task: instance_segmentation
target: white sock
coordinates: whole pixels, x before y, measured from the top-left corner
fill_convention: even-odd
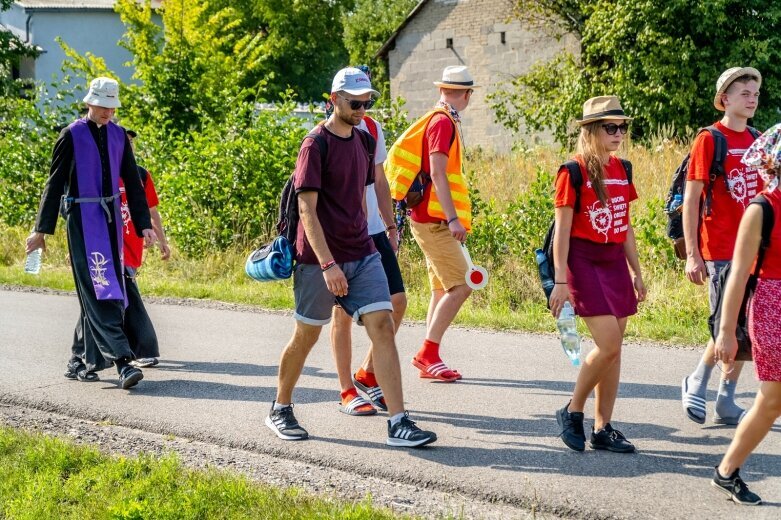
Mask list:
[[[273,409],[276,411],[282,410],[282,409],[287,407],[290,406],[290,403],[286,404],[282,404],[277,402],[274,402]]]
[[[395,427],[399,422],[405,415],[405,414],[406,413],[402,412],[391,417],[390,420],[391,427]]]

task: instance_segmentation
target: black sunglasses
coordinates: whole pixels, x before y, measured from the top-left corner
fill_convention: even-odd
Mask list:
[[[375,101],[374,99],[370,99],[366,101],[362,101],[345,98],[345,97],[338,94],[337,95],[349,103],[349,105],[352,110],[358,110],[362,107],[368,110],[374,105]]]
[[[613,123],[608,124],[603,124],[602,126],[605,130],[608,135],[615,135],[619,130],[622,135],[625,135],[628,131],[629,126],[628,123],[623,123],[619,125]]]

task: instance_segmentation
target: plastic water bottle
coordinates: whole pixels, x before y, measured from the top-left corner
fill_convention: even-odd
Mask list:
[[[27,255],[24,269],[25,273],[32,274],[39,274],[41,265],[42,248],[39,248],[32,251]]]
[[[669,211],[670,214],[674,213],[679,212],[681,207],[683,203],[683,199],[682,194],[676,193],[673,198],[670,204]]]
[[[549,297],[554,287],[554,281],[548,260],[543,250],[539,248],[535,250],[535,258],[538,265],[538,270],[544,292]]]
[[[580,341],[580,337],[577,332],[575,311],[569,301],[565,301],[557,321],[557,327],[560,333],[560,339],[563,350],[574,366],[579,366],[581,349]]]

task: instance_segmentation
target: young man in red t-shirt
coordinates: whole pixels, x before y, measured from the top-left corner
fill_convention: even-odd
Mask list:
[[[700,286],[709,280],[710,312],[714,311],[720,271],[732,258],[739,223],[747,205],[761,188],[757,171],[741,163],[742,156],[755,139],[747,125],[748,119],[752,118],[757,108],[762,77],[757,69],[735,67],[724,72],[717,81],[714,106],[725,114],[714,126],[726,137],[727,153],[723,166],[724,174],[712,179],[710,173],[714,155],[714,139],[710,132],[704,131],[697,136],[692,147],[683,206],[683,224],[687,255],[686,274],[689,281]],[[714,342],[710,340],[699,364],[693,373],[682,380],[682,402],[685,413],[693,421],[703,425],[706,418],[706,389],[714,364]],[[723,376],[716,401],[714,423],[736,425],[745,416],[745,410],[735,403],[735,386],[742,368],[742,362],[736,362]],[[712,193],[709,210],[705,204],[708,192]]]
[[[422,202],[412,208],[410,217],[412,234],[426,257],[431,294],[427,315],[427,327],[425,340],[413,359],[411,364],[420,370],[420,377],[450,382],[461,379],[461,373],[448,367],[440,357],[440,345],[447,329],[473,290],[466,284],[465,277],[468,267],[460,245],[466,241],[467,230],[457,210],[449,177],[448,167],[456,157],[463,149],[460,132],[456,125],[460,120],[460,113],[467,108],[475,88],[479,88],[465,66],[449,66],[443,72],[442,81],[433,83],[439,88],[440,96],[437,106],[447,111],[450,115],[440,112],[431,116],[423,138],[421,160],[421,172],[430,176],[431,181],[424,189]],[[436,194],[442,209],[441,215],[430,209],[432,189]]]
[[[143,256],[143,242],[137,239],[133,230],[133,224],[125,210],[126,206],[124,188],[120,185],[122,215],[125,230],[124,243],[124,253],[126,285],[128,292],[128,307],[125,312],[124,327],[134,353],[138,357],[130,363],[139,368],[151,367],[158,364],[159,351],[157,339],[152,323],[144,306],[136,281],[136,273],[142,264]],[[167,261],[170,257],[170,250],[163,227],[161,216],[157,208],[159,201],[151,173],[142,167],[138,165],[139,173],[143,182],[149,207],[153,228],[158,237],[162,260]],[[128,129],[128,135],[131,145],[135,149],[134,141],[137,135],[135,131]]]

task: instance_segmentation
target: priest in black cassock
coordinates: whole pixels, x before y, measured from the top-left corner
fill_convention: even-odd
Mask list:
[[[144,379],[141,370],[130,365],[133,355],[123,328],[123,316],[127,303],[123,272],[123,223],[120,206],[119,178],[123,179],[129,210],[139,237],[143,237],[147,248],[156,242],[144,191],[125,129],[112,122],[116,108],[120,107],[118,82],[103,77],[94,79],[84,100],[88,109],[86,117],[75,121],[62,131],[55,145],[48,179],[44,189],[34,229],[25,244],[28,253],[38,248],[45,248],[45,235],[54,233],[61,206],[64,212],[72,271],[83,318],[82,327],[85,338],[82,348],[73,350],[65,376],[83,381],[98,380],[96,372],[114,364],[118,370],[120,386],[126,390]]]

